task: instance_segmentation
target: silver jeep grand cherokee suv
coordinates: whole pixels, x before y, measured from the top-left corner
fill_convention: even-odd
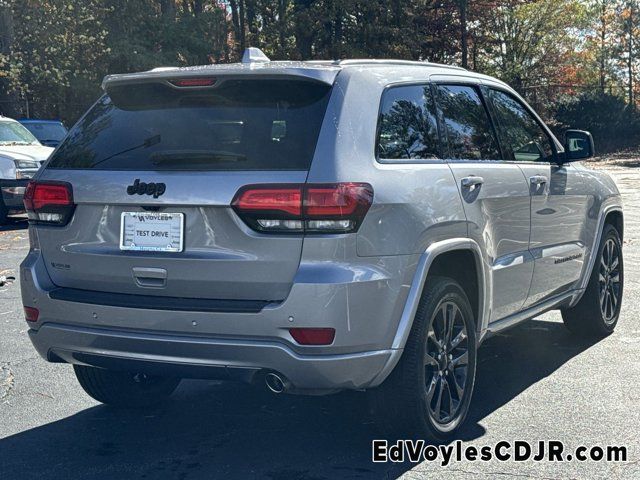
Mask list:
[[[567,328],[578,333],[605,335],[613,331],[620,313],[623,279],[622,249],[623,220],[620,196],[611,178],[572,162],[593,155],[593,143],[588,132],[569,130],[564,147],[518,94],[498,80],[457,68],[420,62],[360,60],[308,62],[272,62],[251,49],[241,63],[108,76],[103,83],[105,94],[83,117],[29,186],[25,201],[30,220],[31,249],[21,268],[22,293],[31,341],[48,361],[72,363],[81,386],[94,398],[110,405],[145,406],[169,396],[182,378],[232,379],[267,385],[274,392],[318,394],[347,389],[368,389],[382,419],[402,428],[437,437],[449,435],[463,422],[471,401],[479,346],[486,337],[551,309],[561,309]]]

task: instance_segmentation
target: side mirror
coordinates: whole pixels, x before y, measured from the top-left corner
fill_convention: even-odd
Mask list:
[[[565,141],[564,145],[565,151],[564,158],[564,162],[569,162],[581,160],[594,157],[595,151],[593,139],[590,132],[581,130],[567,130],[565,133]]]

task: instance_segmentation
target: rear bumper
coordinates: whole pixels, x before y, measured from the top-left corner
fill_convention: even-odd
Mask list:
[[[299,355],[283,344],[255,341],[205,338],[131,332],[77,327],[55,324],[43,324],[39,330],[30,330],[29,336],[40,355],[50,361],[63,361],[69,363],[90,365],[117,370],[132,370],[152,374],[173,375],[185,378],[210,378],[239,380],[251,383],[257,381],[268,371],[276,371],[287,378],[295,391],[346,389],[365,388],[383,367],[391,354],[391,351],[373,351],[354,354],[332,355]]]
[[[399,350],[392,348],[417,260],[414,256],[382,257],[362,260],[362,264],[302,264],[287,298],[282,303],[266,305],[258,311],[201,311],[153,308],[115,303],[108,305],[92,299],[61,299],[47,272],[40,251],[32,250],[21,266],[21,288],[24,305],[38,308],[40,315],[37,323],[29,323],[31,341],[46,360],[98,366],[106,368],[174,374],[186,378],[226,378],[252,381],[260,374],[273,370],[286,377],[295,391],[373,388],[383,381],[391,360],[398,357]],[[328,346],[302,346],[296,343],[288,332],[290,327],[332,327],[337,331],[333,344]]]
[[[0,179],[0,194],[5,205],[11,212],[24,212],[24,208],[23,199],[25,190],[29,180],[14,180]]]

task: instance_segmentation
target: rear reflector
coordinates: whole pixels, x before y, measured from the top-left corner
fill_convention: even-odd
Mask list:
[[[185,79],[171,80],[170,83],[177,87],[182,87],[180,88],[189,87],[204,87],[213,86],[217,81],[213,78],[187,78]]]
[[[26,320],[30,322],[37,322],[39,317],[39,310],[33,307],[24,306],[24,312]]]
[[[259,231],[287,233],[313,232],[320,233],[348,233],[357,231],[373,201],[373,189],[368,183],[340,183],[336,184],[321,184],[249,185],[239,190],[231,204],[240,217],[252,228]]]
[[[61,225],[67,224],[73,213],[75,206],[73,199],[73,194],[71,185],[66,182],[45,182],[31,181],[27,185],[23,200],[30,222],[35,223]]]
[[[290,328],[289,331],[291,335],[298,344],[305,345],[329,345],[334,342],[335,334],[335,329],[331,328]]]

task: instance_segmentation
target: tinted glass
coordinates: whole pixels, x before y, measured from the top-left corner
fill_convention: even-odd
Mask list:
[[[392,160],[409,159],[423,159],[438,158],[439,142],[433,102],[430,86],[426,85],[413,85],[389,88],[384,92],[381,104],[381,111],[379,121],[379,133],[377,149],[379,158]]]
[[[13,121],[9,122],[0,122],[0,145],[24,145],[39,144],[38,140],[23,126],[19,123]]]
[[[54,123],[27,123],[23,125],[40,141],[59,141],[63,139],[67,132],[66,128],[62,124]]]
[[[498,146],[488,114],[476,88],[470,86],[448,85],[439,85],[438,90],[438,102],[443,114],[449,147],[450,157],[457,159],[500,159]]]
[[[56,152],[48,168],[127,170],[306,170],[311,162],[330,93],[330,86],[303,81],[261,80],[227,80],[210,89],[178,89],[160,84],[149,84],[112,88],[109,96],[104,96],[72,130]]]
[[[503,149],[509,159],[519,161],[549,161],[553,156],[553,151],[550,139],[536,120],[519,100],[504,92],[493,89],[492,98],[500,132]]]

